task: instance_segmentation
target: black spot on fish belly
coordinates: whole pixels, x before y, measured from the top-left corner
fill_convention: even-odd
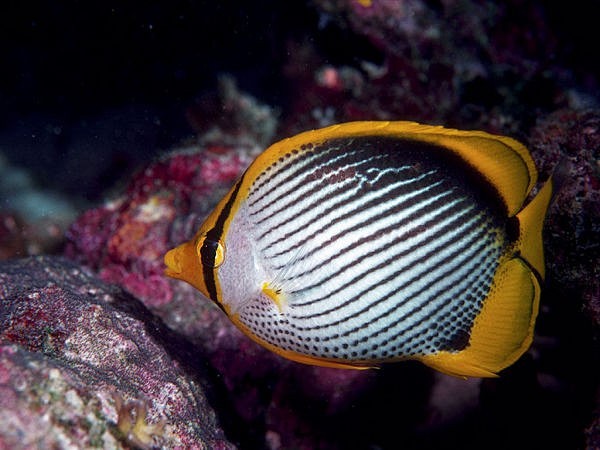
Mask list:
[[[441,346],[439,350],[454,351],[459,351],[464,349],[468,346],[470,338],[470,333],[463,329],[458,328],[449,338],[445,339]]]

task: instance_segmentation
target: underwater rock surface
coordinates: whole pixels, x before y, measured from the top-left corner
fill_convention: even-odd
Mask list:
[[[236,448],[227,441],[205,396],[206,377],[200,367],[201,357],[195,352],[194,360],[189,358],[190,345],[169,330],[136,300],[118,287],[107,285],[73,262],[57,257],[33,257],[0,263],[0,448],[152,448],[157,445],[166,448]]]
[[[549,174],[555,170],[557,164],[562,163],[555,176],[558,183],[557,190],[552,209],[547,221],[545,232],[547,243],[547,265],[553,277],[553,281],[565,287],[568,291],[580,293],[583,297],[583,305],[596,327],[600,327],[600,252],[598,252],[600,227],[600,110],[578,110],[564,109],[555,112],[541,119],[531,131],[530,146],[542,173]]]

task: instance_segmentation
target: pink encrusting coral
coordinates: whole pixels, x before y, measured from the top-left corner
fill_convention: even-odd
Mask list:
[[[98,271],[102,279],[120,284],[151,306],[158,307],[168,302],[172,297],[169,286],[162,274],[163,270],[162,258],[165,252],[176,243],[176,239],[193,234],[194,229],[209,211],[223,189],[229,187],[250,161],[254,148],[240,146],[236,148],[206,145],[180,150],[151,164],[134,176],[123,196],[98,208],[87,211],[67,232],[68,242],[66,254]]]

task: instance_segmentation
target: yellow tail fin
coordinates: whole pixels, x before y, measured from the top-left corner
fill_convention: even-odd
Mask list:
[[[456,376],[489,377],[495,376],[501,370],[515,362],[530,346],[533,336],[533,330],[539,306],[540,285],[536,276],[525,262],[517,257],[504,262],[497,271],[491,291],[473,325],[468,347],[461,351],[454,353],[445,351],[423,357],[422,362],[445,373]]]
[[[517,247],[522,258],[535,270],[543,280],[545,274],[544,257],[542,237],[542,231],[545,215],[552,197],[553,187],[553,180],[549,179],[526,207],[516,215],[519,221],[520,235],[517,243]]]

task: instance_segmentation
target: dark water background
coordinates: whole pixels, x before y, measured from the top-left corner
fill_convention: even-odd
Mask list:
[[[291,96],[299,94],[287,91],[282,71],[292,42],[311,42],[326,62],[337,65],[356,65],[361,60],[379,61],[379,52],[364,39],[338,25],[313,7],[310,1],[295,0],[217,1],[71,1],[3,2],[0,10],[0,151],[15,165],[28,168],[40,184],[91,202],[100,200],[105,190],[140,164],[195,132],[186,119],[186,109],[205,94],[215,90],[217,75],[224,73],[232,74],[241,88],[261,101],[278,108],[284,116]],[[593,2],[577,0],[567,3],[541,2],[551,29],[561,44],[556,58],[585,84],[597,85],[600,63],[596,46],[600,39]]]
[[[287,101],[281,73],[290,40],[308,39],[323,47],[333,63],[356,57],[356,46],[344,47],[342,52],[328,47],[332,33],[350,34],[330,27],[319,29],[319,15],[303,1],[195,1],[149,2],[135,1],[113,2],[93,1],[25,1],[4,9],[0,16],[1,47],[0,96],[0,150],[16,165],[28,167],[43,184],[94,201],[116,180],[130,173],[137,165],[194,133],[185,116],[185,111],[197,98],[215,90],[218,74],[228,73],[233,75],[241,88],[267,103],[283,107]]]

